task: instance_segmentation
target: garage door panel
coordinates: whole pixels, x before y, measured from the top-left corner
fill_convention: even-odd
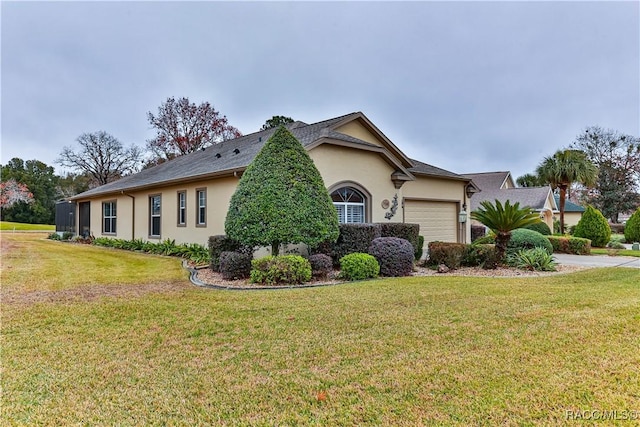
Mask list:
[[[416,223],[420,225],[420,235],[424,236],[425,240],[425,246],[432,241],[457,242],[457,203],[453,202],[419,201],[406,200],[404,210],[405,223]]]

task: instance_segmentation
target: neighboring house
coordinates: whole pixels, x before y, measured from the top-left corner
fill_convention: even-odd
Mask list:
[[[496,199],[504,204],[508,199],[511,204],[520,203],[521,208],[527,206],[539,213],[541,219],[553,230],[553,226],[554,214],[559,211],[550,186],[532,187],[516,187],[515,183],[509,171],[501,171],[499,172],[489,172],[481,173],[463,174],[461,175],[471,180],[481,190],[471,200],[471,211],[478,209],[483,201],[489,201],[493,203]]]
[[[582,216],[585,211],[585,208],[576,204],[575,204],[568,200],[565,200],[564,219],[565,227],[565,231],[569,227],[577,225]],[[554,195],[555,202],[558,207],[560,206],[559,195]],[[559,220],[559,212],[555,219]]]
[[[466,209],[467,199],[476,189],[469,178],[409,158],[362,113],[358,112],[312,124],[296,122],[286,126],[305,147],[316,165],[333,200],[341,223],[399,222],[418,223],[426,244],[430,241],[466,242],[470,240],[470,224],[460,222],[460,212]],[[276,129],[269,129],[224,142],[178,158],[75,196],[70,199],[77,203],[76,228],[80,233],[125,239],[140,238],[146,240],[173,239],[177,242],[206,243],[209,236],[223,234],[226,215],[231,197],[243,172]]]

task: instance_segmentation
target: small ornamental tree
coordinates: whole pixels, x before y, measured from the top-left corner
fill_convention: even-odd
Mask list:
[[[595,247],[605,247],[610,240],[611,236],[611,230],[607,220],[600,211],[589,205],[586,209],[575,228],[574,237],[579,237],[589,239],[591,240],[591,245]]]
[[[638,208],[631,216],[627,221],[625,226],[624,233],[625,239],[627,243],[640,242],[640,208]]]
[[[292,133],[281,125],[266,143],[242,176],[235,192],[232,196],[225,223],[225,231],[228,236],[248,246],[271,246],[273,256],[278,255],[280,245],[303,243],[313,247],[323,242],[336,240],[339,234],[337,214],[321,176],[305,149]]]

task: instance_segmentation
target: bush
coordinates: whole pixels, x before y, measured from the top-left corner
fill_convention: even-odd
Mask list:
[[[351,281],[356,280],[363,280],[377,277],[380,271],[380,267],[377,260],[372,255],[365,253],[353,253],[343,256],[340,260],[340,265],[341,269],[340,278]]]
[[[607,248],[612,249],[619,250],[623,250],[627,248],[621,243],[617,241],[611,241],[607,244]]]
[[[322,252],[330,255],[333,259],[334,265],[338,265],[341,258],[346,255],[352,253],[366,253],[372,241],[376,238],[381,237],[380,224],[340,224],[339,229],[340,232],[337,241],[333,244],[329,243],[325,243],[316,248],[315,252]]]
[[[486,227],[482,225],[471,225],[471,241],[474,242],[478,239],[484,237],[486,234]]]
[[[486,235],[477,239],[473,242],[474,245],[479,244],[477,245],[490,244],[495,244],[495,235],[492,233],[490,233]]]
[[[368,249],[368,253],[376,258],[380,267],[380,274],[384,276],[397,277],[409,275],[413,270],[413,263],[415,259],[415,254],[414,247],[408,240],[395,237],[380,237],[373,240]]]
[[[551,254],[547,252],[544,248],[536,247],[537,248],[520,250],[508,256],[507,261],[508,264],[517,268],[532,271],[556,271],[556,264]]]
[[[316,278],[326,278],[332,270],[333,266],[333,262],[330,256],[323,254],[314,254],[310,256],[308,260],[311,266],[312,276]]]
[[[546,236],[552,234],[550,229],[548,225],[545,223],[541,221],[542,222],[532,224],[528,226],[524,227],[526,229],[536,231],[541,234]]]
[[[477,244],[467,245],[467,247],[462,261],[462,265],[472,267],[479,266],[484,269],[496,269],[499,263],[499,261],[494,244]]]
[[[47,237],[47,239],[60,241],[61,240],[61,236],[58,233],[54,232],[52,233],[50,233]]]
[[[560,253],[564,253],[580,255],[587,255],[591,253],[591,243],[589,239],[575,237],[553,236],[546,236],[547,239],[551,244],[553,248],[553,252]]]
[[[410,242],[414,249],[414,254],[418,252],[419,246],[419,224],[405,223],[396,223],[387,222],[383,223],[378,223],[380,227],[380,237],[394,237],[404,239]]]
[[[611,230],[607,221],[600,211],[589,205],[586,209],[577,225],[573,234],[576,237],[586,238],[591,240],[591,245],[595,247],[605,247],[611,238]]]
[[[627,243],[640,242],[640,208],[638,208],[631,216],[627,221],[625,226],[624,231],[625,240]]]
[[[65,231],[62,235],[62,240],[71,240],[74,236],[74,234],[73,233],[69,231]]]
[[[528,249],[532,249],[536,247],[543,247],[549,254],[553,254],[553,247],[547,238],[541,234],[535,231],[522,228],[511,231],[511,239],[510,239],[507,246],[507,254],[513,254],[521,250]]]
[[[420,235],[418,237],[418,247],[415,253],[415,260],[420,260],[422,257],[423,255],[424,239],[425,241],[424,236]]]
[[[440,242],[435,241],[428,244],[428,254],[427,265],[436,266],[443,264],[452,269],[456,269],[460,267],[467,251],[467,244],[458,243]]]
[[[251,268],[251,255],[244,253],[228,251],[223,251],[219,257],[219,269],[223,279],[228,280],[244,279],[250,276]]]
[[[225,235],[215,235],[209,237],[208,244],[210,260],[210,268],[214,271],[220,272],[220,257],[223,252],[234,252],[247,253],[247,248],[242,245],[238,242]]]
[[[299,284],[310,280],[312,276],[312,269],[309,261],[298,255],[283,255],[279,256],[268,256],[251,261],[251,282],[269,285],[288,285]]]

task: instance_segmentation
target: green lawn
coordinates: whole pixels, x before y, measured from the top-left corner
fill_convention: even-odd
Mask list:
[[[0,221],[0,231],[44,231],[55,232],[55,225],[37,224],[30,224],[20,223],[14,222]]]
[[[564,425],[567,411],[640,411],[640,283],[636,269],[601,269],[548,277],[501,279],[439,276],[376,280],[329,287],[270,291],[225,291],[201,289],[189,284],[178,260],[43,240],[29,235],[2,235],[2,425],[401,425]]]
[[[623,256],[629,256],[640,257],[640,251],[636,250],[636,251],[628,249],[614,250],[603,248],[591,248],[591,255],[600,255]]]

